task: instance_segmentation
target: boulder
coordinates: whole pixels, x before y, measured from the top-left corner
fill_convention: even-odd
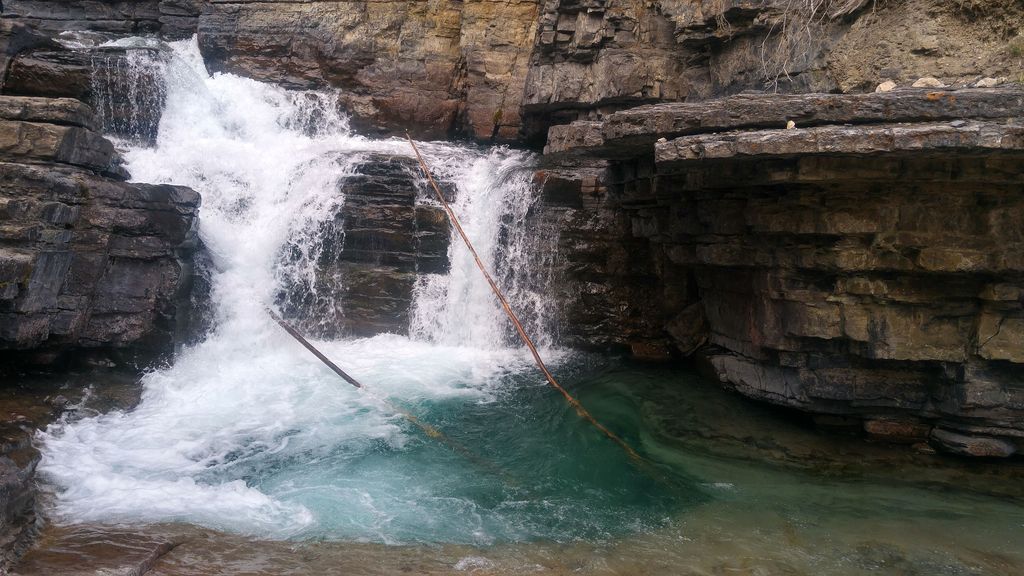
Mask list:
[[[922,77],[915,81],[912,85],[913,88],[943,88],[947,86],[944,83],[937,79],[933,77]]]
[[[979,80],[973,84],[974,87],[981,88],[992,88],[1004,83],[1008,80],[1004,77],[998,78],[986,77]]]

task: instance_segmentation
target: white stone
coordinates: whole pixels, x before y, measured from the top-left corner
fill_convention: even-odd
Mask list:
[[[990,88],[995,87],[1005,82],[1007,78],[1003,77],[996,78],[990,77],[986,77],[977,81],[974,85],[974,87],[981,88]]]
[[[937,79],[933,77],[922,77],[913,83],[912,87],[917,88],[942,88],[947,86]]]
[[[878,85],[875,90],[876,93],[883,92],[887,92],[891,91],[897,87],[897,84],[893,81],[889,80],[884,82],[883,82]]]

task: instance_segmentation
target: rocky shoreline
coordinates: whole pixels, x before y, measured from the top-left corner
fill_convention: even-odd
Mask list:
[[[6,573],[35,541],[48,524],[44,516],[36,471],[41,456],[34,442],[36,433],[62,418],[72,418],[103,413],[116,409],[125,410],[134,407],[139,400],[141,389],[136,371],[131,370],[100,368],[91,368],[51,373],[16,370],[6,365],[0,375],[0,521],[0,572]]]

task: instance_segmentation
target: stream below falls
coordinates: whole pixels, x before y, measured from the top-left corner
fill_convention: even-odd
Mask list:
[[[967,575],[1024,573],[1024,474],[1019,469],[919,455],[819,434],[794,422],[795,417],[748,403],[681,369],[651,368],[557,348],[550,303],[542,297],[550,271],[532,249],[545,233],[530,228],[528,215],[537,205],[532,154],[509,149],[423,143],[427,162],[454,191],[453,209],[538,339],[555,373],[597,417],[652,461],[651,468],[639,468],[616,446],[582,421],[537,372],[528,353],[511,340],[506,320],[463,246],[452,242],[448,272],[422,275],[416,284],[409,334],[316,341],[320,349],[368,387],[353,390],[270,321],[263,308],[279,304],[282,287],[312,276],[326,244],[316,233],[345,206],[337,189],[367,155],[411,156],[406,141],[367,139],[350,133],[331,93],[290,91],[227,74],[208,75],[194,40],[159,46],[138,39],[119,42],[160,55],[137,64],[160,72],[166,101],[155,144],[119,140],[133,181],[188,185],[203,194],[200,235],[210,255],[211,330],[166,367],[145,374],[136,407],[63,419],[38,435],[49,528],[18,569],[24,574],[67,573],[71,566],[110,565],[145,550],[163,549],[146,574],[500,573],[673,574],[878,574]],[[475,455],[472,460],[421,434],[382,400],[415,414]]]

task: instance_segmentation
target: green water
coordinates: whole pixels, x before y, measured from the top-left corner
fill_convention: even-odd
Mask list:
[[[475,464],[405,424],[407,442],[344,450],[315,462],[290,462],[261,471],[256,484],[262,490],[316,511],[317,524],[306,536],[345,540],[499,545],[520,542],[585,543],[596,547],[655,536],[683,541],[715,534],[722,539],[765,539],[800,549],[811,565],[901,566],[910,573],[981,574],[954,551],[964,547],[1021,562],[1024,551],[1024,472],[1018,464],[980,463],[916,454],[907,447],[885,447],[812,429],[803,417],[749,402],[678,368],[649,368],[581,355],[558,367],[561,380],[594,415],[654,463],[654,470],[635,466],[621,449],[579,418],[560,396],[530,372],[504,374],[489,399],[431,398],[404,405],[484,461]]]
[[[287,502],[299,503],[316,515],[315,525],[297,536],[397,543],[435,542],[484,544],[544,540],[562,542],[580,540],[599,541],[667,526],[674,515],[708,500],[707,490],[686,473],[686,466],[637,466],[621,448],[576,415],[560,395],[531,373],[506,373],[490,384],[490,397],[426,398],[413,403],[394,400],[471,454],[467,457],[443,441],[433,440],[405,421],[397,421],[404,428],[401,441],[342,442],[327,454],[299,453],[285,460],[265,457],[247,477],[260,490]],[[626,373],[595,378],[584,362],[564,367],[567,385],[626,441],[639,447],[644,426],[637,401],[622,390],[630,384]]]
[[[916,453],[908,447],[888,447],[816,430],[801,416],[745,400],[681,367],[647,368],[590,356],[577,356],[556,366],[561,381],[598,418],[654,463],[654,472],[634,466],[620,448],[583,422],[555,391],[522,365],[490,376],[486,394],[452,381],[444,392],[390,394],[391,398],[465,447],[480,461],[467,460],[400,419],[385,417],[371,403],[359,402],[345,412],[323,402],[318,384],[305,391],[329,417],[301,427],[277,427],[271,442],[232,437],[227,451],[194,478],[197,487],[240,481],[279,501],[311,511],[312,519],[286,541],[257,539],[197,528],[189,515],[168,526],[119,516],[117,529],[104,520],[52,526],[42,545],[26,559],[23,574],[61,573],[62,562],[91,567],[143,549],[139,537],[182,542],[153,570],[155,574],[216,574],[224,571],[254,574],[391,573],[581,574],[804,575],[866,576],[874,574],[975,576],[1024,574],[1024,469],[1019,462],[983,462]],[[261,421],[250,436],[267,438],[268,421]],[[352,397],[350,390],[331,388],[339,403]],[[398,390],[379,378],[381,389]]]

